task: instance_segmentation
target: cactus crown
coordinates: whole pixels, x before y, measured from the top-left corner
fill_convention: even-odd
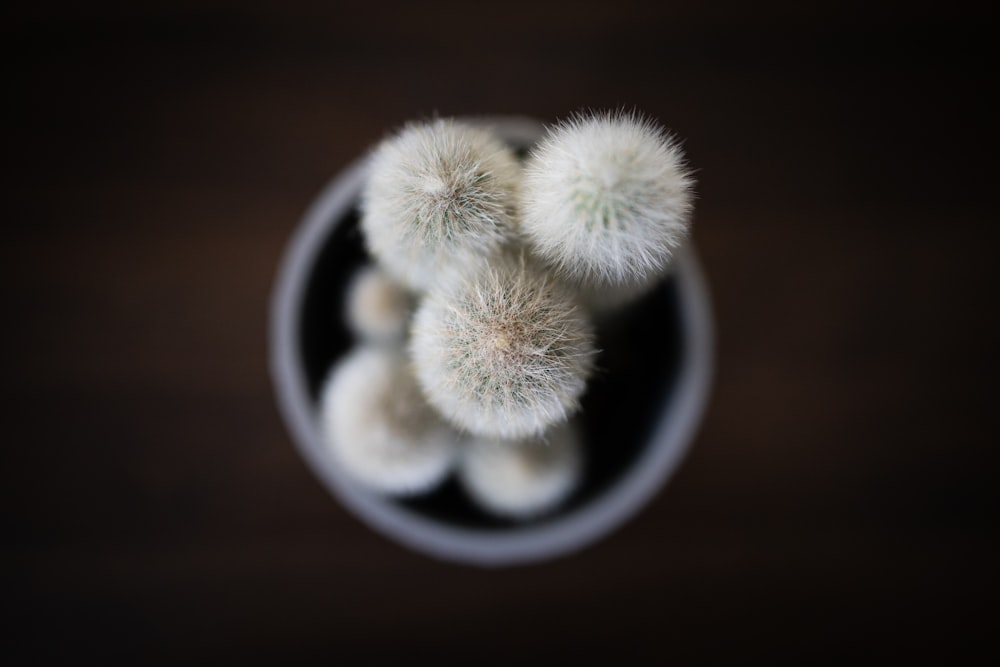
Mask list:
[[[449,262],[475,263],[499,250],[515,233],[514,208],[520,168],[512,151],[485,129],[463,125],[447,119],[441,119],[425,124],[412,124],[381,144],[372,155],[369,180],[362,197],[362,223],[369,248],[386,270],[412,289],[424,291],[435,282],[438,269]]]
[[[555,127],[533,151],[525,170],[522,230],[537,253],[568,278],[590,284],[618,286],[640,285],[662,274],[687,234],[693,182],[678,144],[663,129],[639,115],[621,112],[576,117]]]
[[[505,257],[488,268],[429,295],[416,313],[409,347],[419,381],[432,404],[448,418],[466,430],[479,435],[512,438],[541,434],[549,425],[563,420],[576,409],[593,363],[594,351],[592,326],[565,288],[551,277],[529,266],[524,257]]]

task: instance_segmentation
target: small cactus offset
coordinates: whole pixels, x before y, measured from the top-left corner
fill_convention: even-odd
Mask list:
[[[406,331],[412,306],[410,295],[379,268],[369,265],[361,268],[354,276],[347,289],[347,300],[346,317],[347,323],[356,336],[368,342],[389,344],[402,342],[405,338]]]
[[[462,486],[476,504],[492,514],[511,519],[526,519],[546,513],[568,498],[580,483],[584,465],[582,448],[578,429],[572,421],[555,426],[545,438],[531,438],[515,441],[508,441],[491,438],[471,438],[462,450],[457,469],[457,476]]]
[[[320,416],[327,446],[333,457],[348,475],[376,491],[397,495],[411,495],[431,490],[447,476],[455,460],[458,436],[425,402],[399,350],[371,345],[363,345],[355,348],[334,367],[323,389],[320,404]]]
[[[678,144],[663,128],[638,115],[619,112],[577,116],[551,129],[521,163],[513,150],[485,126],[444,119],[409,124],[374,149],[360,203],[361,231],[375,265],[360,270],[347,291],[345,318],[358,346],[334,367],[320,399],[320,427],[331,455],[346,475],[375,492],[404,496],[433,491],[453,471],[470,501],[485,512],[506,520],[527,520],[555,510],[581,483],[587,440],[574,419],[599,355],[593,317],[637,298],[669,272],[673,258],[688,235],[693,182]]]

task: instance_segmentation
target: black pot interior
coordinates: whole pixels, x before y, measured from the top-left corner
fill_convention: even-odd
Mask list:
[[[615,315],[613,320],[598,323],[598,370],[582,400],[581,424],[585,441],[586,471],[584,484],[557,512],[533,521],[541,524],[592,501],[617,482],[635,461],[650,437],[673,386],[680,356],[678,295],[675,280],[671,277],[633,306]],[[303,363],[312,399],[317,400],[323,381],[334,363],[355,343],[344,321],[344,289],[354,272],[369,260],[363,245],[356,210],[335,226],[317,256],[305,294],[299,327]],[[433,493],[413,499],[394,501],[411,511],[445,522],[489,530],[502,530],[525,524],[499,519],[481,511],[469,501],[453,478]]]

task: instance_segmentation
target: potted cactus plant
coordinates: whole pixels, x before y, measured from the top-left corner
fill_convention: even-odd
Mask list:
[[[580,114],[547,130],[526,119],[472,120],[439,119],[406,125],[345,172],[318,200],[290,247],[276,288],[272,322],[272,364],[280,405],[306,459],[341,500],[374,527],[419,550],[448,559],[481,564],[505,564],[537,560],[573,551],[604,535],[642,506],[676,466],[691,439],[707,395],[712,335],[705,291],[688,241],[693,182],[677,142],[658,125],[633,113]]]

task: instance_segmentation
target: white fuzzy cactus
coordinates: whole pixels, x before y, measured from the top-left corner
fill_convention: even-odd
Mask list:
[[[351,477],[377,491],[401,495],[432,491],[452,470],[459,439],[465,442],[458,475],[470,498],[487,511],[511,519],[532,518],[553,510],[579,486],[583,469],[581,439],[572,422],[596,362],[595,335],[590,316],[642,294],[669,272],[673,255],[687,236],[693,184],[679,147],[663,129],[634,114],[614,113],[577,117],[554,128],[532,152],[523,170],[512,151],[487,129],[444,119],[410,125],[381,143],[371,155],[369,177],[361,197],[361,226],[366,246],[380,268],[364,267],[349,286],[345,317],[363,343],[335,367],[321,396],[321,430],[335,460]]]
[[[531,153],[524,175],[522,230],[534,251],[570,280],[590,286],[642,286],[662,275],[687,235],[693,184],[679,146],[662,128],[635,114],[611,113],[578,117],[555,127]]]
[[[346,309],[346,320],[353,332],[362,340],[375,343],[398,343],[404,339],[412,308],[410,295],[383,271],[374,265],[366,265],[356,272],[347,290]]]
[[[446,267],[466,266],[483,261],[500,250],[514,236],[516,224],[514,215],[520,176],[520,166],[513,152],[485,128],[473,127],[443,118],[432,122],[408,125],[398,134],[381,143],[371,157],[370,174],[361,202],[362,216],[361,222],[368,248],[383,267],[395,278],[413,290],[422,291],[432,286]]]
[[[450,421],[470,433],[491,437],[516,438],[542,434],[547,427],[565,420],[576,411],[592,367],[595,353],[592,325],[560,283],[517,256],[505,255],[486,269],[469,275],[427,295],[414,316],[410,344],[410,352],[418,379],[429,401]]]
[[[524,519],[538,516],[551,511],[568,498],[579,485],[583,470],[583,454],[579,433],[572,421],[552,429],[545,438],[534,438],[518,441],[507,441],[488,438],[472,438],[463,448],[457,471],[459,481],[472,499],[485,510],[498,516],[513,519]]]
[[[379,346],[361,346],[355,348],[334,367],[322,391],[320,402],[320,427],[324,442],[337,463],[355,480],[376,491],[397,495],[408,495],[425,492],[437,486],[451,470],[457,453],[458,434],[441,420],[437,413],[426,404],[400,350]]]

